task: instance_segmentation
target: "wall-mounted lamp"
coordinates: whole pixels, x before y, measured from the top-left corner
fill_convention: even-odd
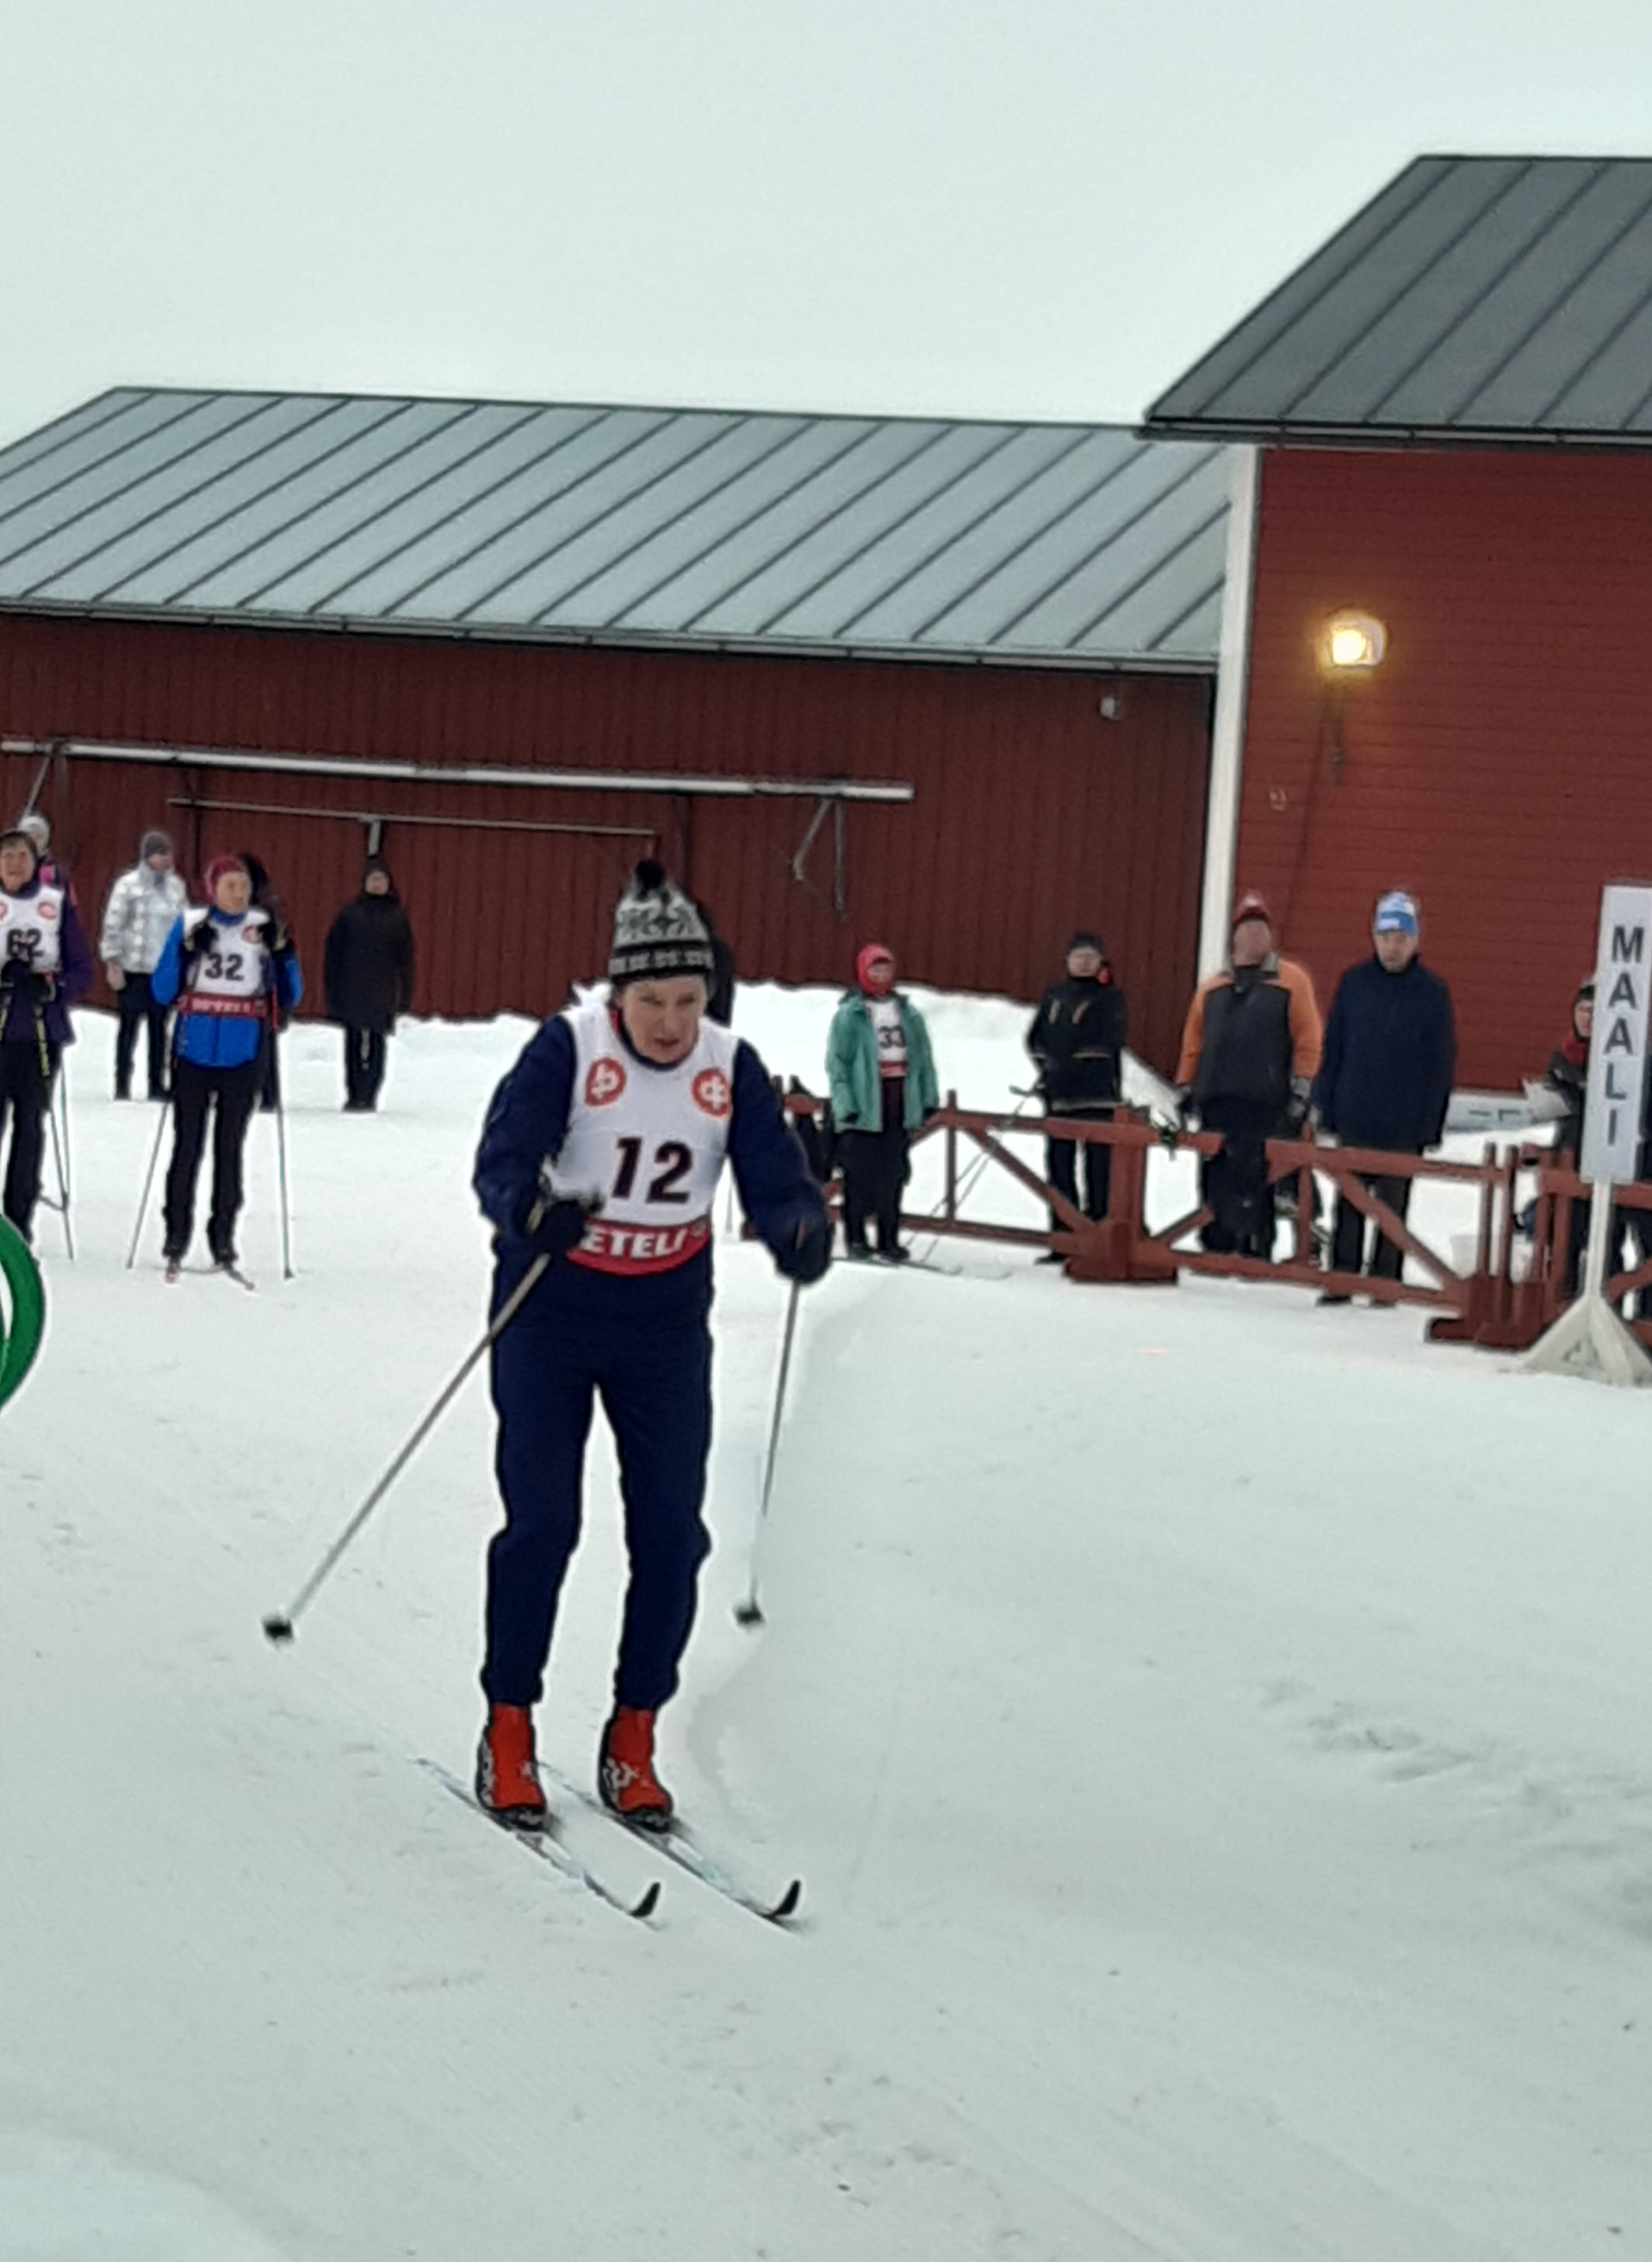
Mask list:
[[[1324,625],[1319,642],[1320,664],[1330,673],[1342,674],[1374,669],[1381,664],[1386,652],[1388,636],[1385,625],[1372,615],[1346,610],[1332,616]]]

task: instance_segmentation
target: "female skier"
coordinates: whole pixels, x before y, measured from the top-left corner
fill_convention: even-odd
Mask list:
[[[496,1230],[495,1314],[539,1254],[554,1259],[494,1346],[492,1373],[505,1524],[488,1550],[484,1692],[489,1703],[475,1781],[479,1802],[502,1824],[542,1828],[548,1812],[537,1775],[531,1708],[540,1700],[559,1588],[579,1535],[583,1456],[597,1394],[617,1444],[631,1573],[610,1718],[602,1735],[597,1780],[603,1801],[625,1821],[654,1831],[669,1827],[673,1803],[653,1770],[655,1717],[674,1692],[694,1615],[697,1570],[710,1545],[701,1518],[711,1430],[711,1213],[723,1162],[731,1162],[747,1216],[793,1281],[817,1280],[829,1262],[829,1235],[822,1200],[756,1053],[705,1017],[713,947],[701,913],[654,863],[639,864],[616,911],[609,995],[575,1004],[544,1025],[494,1097],[476,1163],[475,1190]]]
[[[183,912],[171,929],[152,977],[151,994],[162,1008],[177,1000],[172,1087],[176,1138],[164,1192],[164,1256],[170,1276],[177,1275],[191,1238],[196,1191],[208,1114],[215,1105],[213,1198],[207,1239],[214,1266],[228,1271],[236,1265],[235,1227],[242,1202],[242,1153],[249,1120],[257,1100],[263,1035],[273,1008],[290,1012],[302,996],[301,973],[290,940],[268,912],[251,906],[252,879],[242,860],[223,854],[210,862],[204,879],[209,905]]]
[[[843,1214],[847,1254],[862,1262],[874,1255],[866,1235],[869,1219],[878,1227],[877,1257],[894,1264],[908,1261],[911,1250],[898,1239],[902,1192],[908,1176],[911,1136],[939,1106],[939,1091],[927,1026],[916,1005],[896,989],[896,961],[884,945],[869,944],[857,954],[855,985],[843,995],[828,1034],[827,1070],[843,1179]]]
[[[34,835],[22,826],[0,835],[0,1137],[11,1115],[11,1138],[4,1189],[4,1214],[26,1241],[31,1238],[33,1212],[39,1197],[43,1129],[51,1104],[52,1085],[62,1049],[74,1040],[68,1006],[85,996],[93,973],[90,951],[71,895],[61,879],[43,877]]]

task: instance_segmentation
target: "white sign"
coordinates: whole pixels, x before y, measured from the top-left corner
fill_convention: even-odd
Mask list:
[[[1647,1065],[1648,1006],[1652,1002],[1652,886],[1613,884],[1603,891],[1587,1094],[1580,1176],[1593,1183],[1627,1184],[1640,1174],[1643,1091]]]

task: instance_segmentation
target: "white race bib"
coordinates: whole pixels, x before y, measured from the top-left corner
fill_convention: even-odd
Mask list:
[[[637,1274],[668,1271],[691,1259],[710,1240],[713,1198],[727,1152],[737,1040],[726,1030],[705,1019],[691,1054],[672,1068],[655,1068],[637,1060],[619,1036],[614,1009],[600,999],[568,1008],[563,1017],[573,1032],[576,1056],[568,1130],[552,1165],[552,1184],[563,1195],[600,1195],[603,1205],[571,1260],[604,1271]]]
[[[63,962],[63,898],[67,890],[61,887],[37,887],[32,896],[8,896],[0,888],[0,959],[19,960],[38,975],[54,975]]]
[[[196,955],[184,1004],[188,1012],[253,1019],[264,1014],[267,987],[266,914],[255,908],[229,924],[213,920],[212,942]],[[191,923],[187,934],[192,940],[211,913],[203,913]]]
[[[38,973],[56,973],[61,967],[61,927],[66,892],[62,887],[43,884],[30,897],[15,897],[0,890],[0,960],[22,962]]]

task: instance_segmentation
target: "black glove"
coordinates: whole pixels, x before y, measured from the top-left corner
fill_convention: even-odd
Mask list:
[[[824,1216],[799,1220],[793,1237],[775,1252],[777,1269],[789,1279],[806,1286],[821,1279],[830,1264],[832,1236],[830,1224]]]
[[[193,929],[186,932],[182,939],[181,955],[184,961],[204,955],[218,946],[220,932],[215,922],[208,916],[201,919]]]
[[[292,948],[292,938],[284,926],[278,923],[273,925],[269,940],[269,947],[273,955],[279,957],[291,955]]]
[[[537,1253],[555,1258],[565,1255],[580,1243],[590,1217],[601,1206],[596,1198],[556,1199],[537,1192],[528,1206],[518,1227],[519,1236]]]
[[[7,961],[0,970],[0,981],[17,993],[38,1004],[48,1002],[55,993],[55,981],[50,974],[34,971],[23,959]]]

